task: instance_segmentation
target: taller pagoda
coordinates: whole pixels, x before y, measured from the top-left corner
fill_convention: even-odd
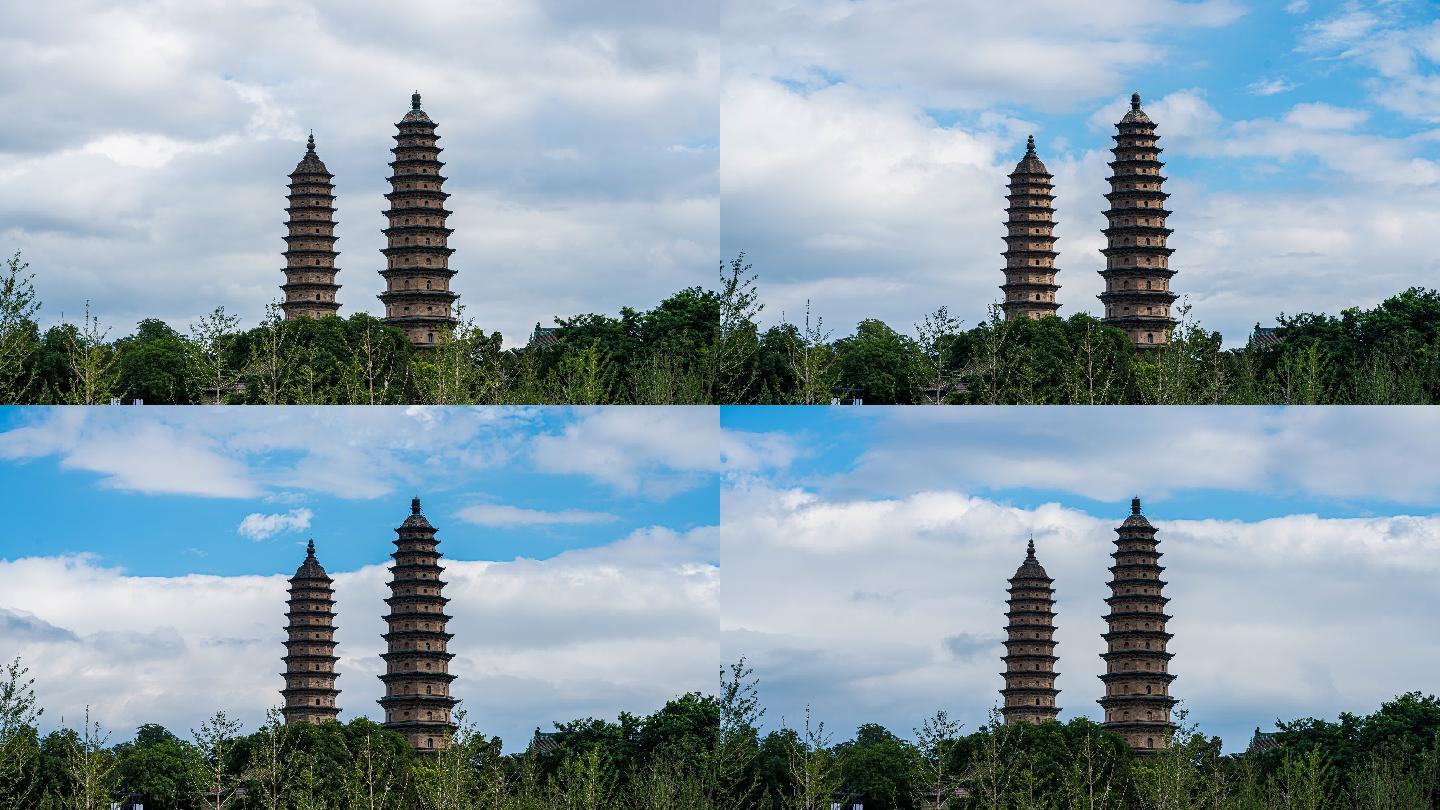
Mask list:
[[[444,585],[435,528],[422,516],[419,497],[412,499],[411,513],[397,530],[391,580],[386,634],[387,652],[382,655],[387,671],[380,677],[385,687],[385,696],[378,701],[385,711],[384,727],[402,734],[418,752],[432,751],[447,748],[453,728],[452,709],[458,701],[449,696],[455,676],[448,673],[449,662],[455,656],[446,650],[453,635],[445,631],[450,616],[443,612],[449,600],[441,595]]]
[[[283,310],[285,320],[303,317],[320,317],[336,314],[340,306],[336,295],[341,286],[334,283],[338,270],[335,266],[335,233],[333,177],[316,153],[314,135],[310,134],[304,156],[290,175],[287,214],[286,258]]]
[[[386,266],[380,273],[386,282],[386,291],[378,295],[385,308],[384,322],[404,330],[414,344],[422,348],[436,345],[456,323],[451,308],[458,295],[450,291],[450,280],[455,274],[448,264],[453,251],[446,245],[453,230],[445,227],[450,211],[443,207],[449,195],[441,189],[446,178],[440,175],[441,166],[436,125],[422,109],[419,92],[412,95],[412,108],[397,125],[390,181],[388,227],[384,229]]]
[[[1055,655],[1054,597],[1053,582],[1036,558],[1034,542],[1031,538],[1027,548],[1027,556],[1009,582],[1007,606],[1007,632],[1005,664],[1002,713],[1005,723],[1040,723],[1058,716],[1055,663],[1059,660]]]
[[[1169,195],[1162,190],[1164,180],[1155,124],[1141,108],[1140,94],[1134,93],[1131,100],[1131,109],[1118,124],[1110,176],[1111,191],[1105,196],[1111,207],[1103,213],[1108,218],[1107,247],[1101,250],[1106,258],[1106,268],[1100,272],[1105,281],[1105,291],[1098,296],[1104,305],[1104,322],[1123,329],[1138,348],[1150,348],[1167,343],[1175,322],[1171,316],[1171,306],[1178,296],[1171,292],[1171,279],[1175,273],[1168,264],[1173,250],[1167,247],[1167,238],[1173,231],[1165,226],[1170,211],[1163,207]]]
[[[1155,529],[1141,512],[1140,498],[1132,498],[1132,512],[1118,528],[1109,599],[1108,632],[1103,635],[1108,651],[1102,655],[1107,671],[1099,677],[1105,685],[1105,697],[1098,701],[1104,709],[1104,726],[1126,738],[1132,748],[1142,752],[1167,748],[1176,726],[1171,721],[1171,710],[1177,701],[1170,696],[1170,685],[1175,677],[1167,672],[1172,655],[1166,648],[1173,635],[1165,631],[1170,616],[1163,612],[1169,600],[1162,595],[1164,584]]]
[[[1006,321],[1021,318],[1035,319],[1056,314],[1058,309],[1056,277],[1053,194],[1052,176],[1036,154],[1034,137],[1027,138],[1027,151],[1009,177],[1009,186],[1004,257],[1006,261],[1002,308]]]
[[[289,581],[288,618],[284,677],[286,687],[282,690],[283,714],[287,725],[305,722],[320,723],[338,716],[335,663],[339,659],[334,655],[335,641],[333,582],[316,558],[313,540],[307,544],[307,556]]]

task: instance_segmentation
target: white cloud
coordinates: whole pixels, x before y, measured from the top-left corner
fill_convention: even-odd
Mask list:
[[[842,736],[860,722],[880,722],[902,735],[937,708],[947,708],[973,730],[999,695],[1006,581],[1024,557],[1024,540],[1034,535],[1042,563],[1056,580],[1062,717],[1098,716],[1105,586],[1114,528],[1128,509],[1098,518],[1054,503],[1026,510],[944,489],[894,498],[856,496],[838,500],[743,480],[723,493],[722,548],[726,581],[722,605],[723,654],[729,659],[747,654],[756,668],[771,722],[796,717],[805,703]],[[1438,606],[1429,583],[1440,568],[1440,515],[1329,520],[1301,514],[1262,521],[1168,521],[1162,505],[1148,504],[1147,512],[1160,529],[1172,620],[1175,690],[1207,733],[1223,735],[1230,751],[1244,746],[1251,730],[1276,719],[1371,710],[1399,692],[1423,687],[1440,656],[1425,623]]]
[[[463,508],[455,515],[461,520],[478,525],[503,527],[557,525],[581,525],[614,522],[618,517],[608,513],[578,510],[545,511],[502,504],[478,504]]]
[[[1071,408],[1061,418],[1045,408],[959,409],[890,409],[866,418],[871,438],[857,453],[853,467],[834,477],[837,483],[898,496],[935,487],[940,482],[963,488],[1058,490],[1101,501],[1119,501],[1139,491],[1161,500],[1196,489],[1408,504],[1421,507],[1440,502],[1440,470],[1394,463],[1394,459],[1440,454],[1440,414],[1423,407],[1383,409],[1384,418],[1367,408],[1156,408]],[[1184,461],[1168,465],[1163,476],[1132,462],[1137,448],[1163,448],[1166,457]]]
[[[1295,90],[1297,85],[1283,78],[1275,79],[1263,79],[1255,81],[1247,87],[1249,93],[1259,96],[1270,96]]]
[[[538,435],[531,443],[531,457],[537,468],[546,472],[587,476],[625,493],[641,492],[653,497],[665,497],[697,486],[718,469],[719,423],[718,409],[683,407],[614,408],[576,411],[578,418],[557,433]]]
[[[314,514],[310,509],[300,508],[284,513],[265,514],[259,513],[252,513],[246,516],[237,528],[237,532],[243,536],[256,541],[268,539],[278,534],[299,532],[309,527]]]
[[[524,745],[534,727],[585,716],[614,717],[619,711],[650,712],[678,693],[713,690],[717,654],[719,567],[708,561],[717,529],[708,527],[681,534],[662,528],[639,531],[607,547],[567,553],[545,561],[521,559],[506,563],[445,560],[446,571],[458,697],[486,732],[503,735],[512,750]],[[251,729],[279,699],[286,575],[139,577],[83,557],[0,560],[0,627],[11,627],[9,654],[20,654],[32,670],[47,722],[71,721],[89,703],[99,719],[125,739],[139,723],[156,722],[182,734],[218,708],[237,714]],[[355,571],[335,572],[342,718],[378,715],[386,570],[378,562]]]

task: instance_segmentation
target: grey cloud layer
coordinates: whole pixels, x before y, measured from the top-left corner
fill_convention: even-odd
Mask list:
[[[0,135],[0,239],[25,251],[38,271],[46,318],[73,317],[89,297],[105,321],[127,331],[140,316],[160,316],[178,327],[219,303],[253,320],[278,293],[285,176],[299,158],[306,128],[315,128],[322,156],[337,175],[343,313],[378,310],[383,193],[393,127],[417,87],[440,126],[454,211],[457,283],[472,316],[515,341],[551,315],[649,305],[665,294],[710,278],[717,232],[715,11],[708,3],[648,4],[603,17],[580,4],[524,2],[482,5],[430,1],[408,4],[315,2],[204,6],[159,0],[140,4],[70,1],[42,6],[8,4],[0,14],[0,100],[33,122]]]

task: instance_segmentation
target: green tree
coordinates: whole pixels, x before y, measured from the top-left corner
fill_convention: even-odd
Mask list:
[[[39,348],[38,329],[33,319],[40,307],[33,284],[35,275],[27,270],[29,265],[21,260],[21,255],[17,250],[0,269],[0,403],[21,403],[27,401],[32,392],[36,374],[33,359]]]

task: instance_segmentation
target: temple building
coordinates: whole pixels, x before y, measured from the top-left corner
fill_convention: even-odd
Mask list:
[[[290,176],[287,218],[285,283],[281,287],[284,294],[283,311],[286,320],[304,317],[320,317],[336,314],[338,310],[335,257],[339,255],[335,250],[333,177],[316,153],[313,132],[308,139],[306,152]]]
[[[316,558],[314,544],[312,540],[307,547],[307,556],[289,582],[288,617],[284,678],[286,687],[282,690],[283,714],[287,725],[306,722],[317,723],[335,719],[338,714],[335,664],[338,659],[334,654],[335,640],[333,582]]]
[[[406,737],[415,749],[422,752],[447,748],[453,728],[452,710],[457,701],[451,697],[451,684],[456,678],[447,671],[452,655],[447,648],[452,635],[445,631],[450,616],[443,612],[449,600],[441,595],[444,585],[435,528],[423,517],[419,497],[412,499],[411,513],[397,530],[391,580],[386,634],[387,652],[382,655],[387,669],[381,677],[386,695],[378,701],[384,709],[384,726]]]
[[[450,282],[455,273],[449,260],[454,251],[446,246],[452,230],[445,226],[450,212],[443,206],[449,195],[441,189],[446,178],[439,174],[442,167],[435,124],[421,108],[421,98],[418,92],[412,95],[412,108],[397,125],[390,181],[392,189],[386,196],[391,206],[385,213],[389,226],[383,231],[388,243],[382,250],[387,262],[381,273],[387,288],[379,297],[385,308],[384,322],[404,330],[415,345],[427,348],[441,342],[456,323],[451,310],[458,295],[450,291]]]
[[[1007,606],[1007,631],[1004,680],[1002,713],[1005,723],[1040,723],[1058,716],[1055,662],[1055,641],[1053,581],[1037,560],[1033,538],[1029,543],[1026,557],[1009,582]]]
[[[1058,254],[1054,249],[1053,193],[1052,176],[1035,152],[1034,137],[1027,138],[1027,151],[1009,177],[1006,248],[1002,254],[1006,261],[1002,308],[1006,321],[1021,318],[1035,319],[1056,314],[1058,309],[1055,259]]]
[[[1110,176],[1109,209],[1105,211],[1107,247],[1102,250],[1107,264],[1101,272],[1106,289],[1098,296],[1104,305],[1104,322],[1124,330],[1138,348],[1149,348],[1165,344],[1175,323],[1171,316],[1171,306],[1177,297],[1171,290],[1170,248],[1165,244],[1172,231],[1165,226],[1169,211],[1163,207],[1168,195],[1162,189],[1165,179],[1160,173],[1163,167],[1154,123],[1142,109],[1139,93],[1132,95],[1131,109],[1118,124]]]
[[[1176,726],[1171,722],[1171,711],[1177,701],[1170,696],[1170,685],[1175,677],[1167,672],[1172,654],[1166,650],[1172,635],[1166,632],[1166,623],[1171,617],[1164,612],[1168,599],[1162,595],[1164,584],[1155,529],[1141,512],[1139,497],[1132,499],[1132,512],[1118,528],[1110,585],[1108,632],[1103,635],[1108,650],[1101,656],[1105,663],[1105,674],[1099,676],[1105,686],[1105,697],[1098,701],[1104,709],[1104,726],[1124,737],[1135,750],[1143,752],[1167,748]]]

